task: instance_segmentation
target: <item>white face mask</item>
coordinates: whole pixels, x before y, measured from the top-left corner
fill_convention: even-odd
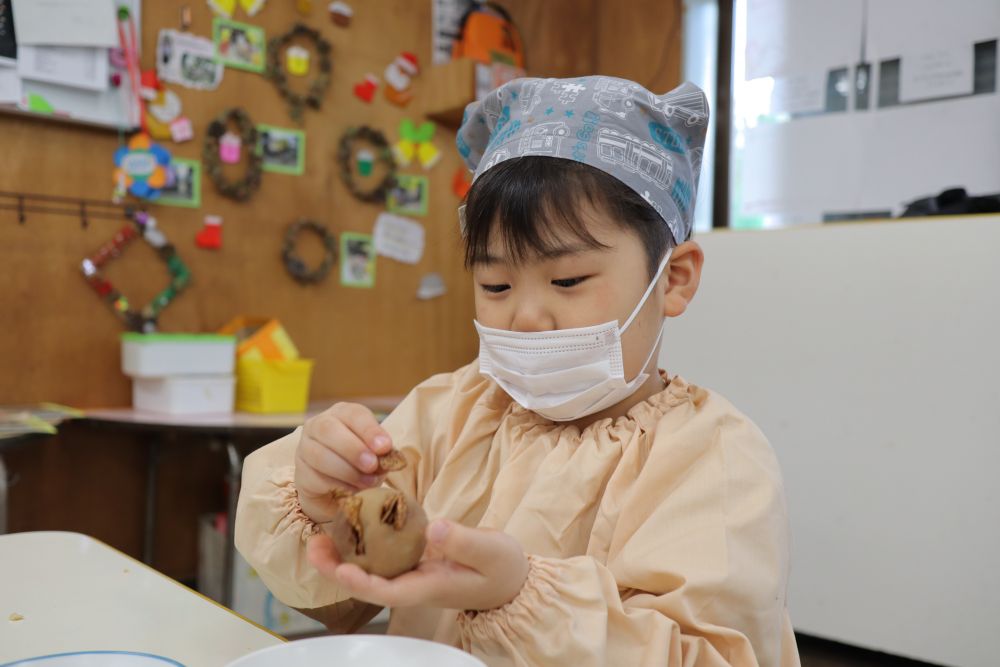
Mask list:
[[[536,332],[519,332],[485,327],[475,321],[480,340],[480,373],[496,381],[519,405],[554,421],[572,421],[610,407],[632,395],[650,376],[646,371],[662,335],[662,327],[639,374],[630,381],[625,381],[621,337],[641,310],[669,261],[672,249],[667,253],[641,299],[620,329],[617,320],[594,326]]]

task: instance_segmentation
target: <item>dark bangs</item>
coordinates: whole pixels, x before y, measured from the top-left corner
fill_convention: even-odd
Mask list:
[[[646,201],[625,184],[599,169],[568,159],[537,156],[526,156],[506,160],[491,168],[479,177],[468,192],[465,211],[465,263],[467,268],[489,261],[488,244],[493,233],[499,234],[506,256],[517,264],[534,257],[545,259],[554,255],[568,244],[578,242],[592,248],[606,247],[588,232],[580,203],[587,202],[597,211],[605,213],[622,228],[637,234],[646,251],[648,272],[651,278],[673,240],[666,223]]]

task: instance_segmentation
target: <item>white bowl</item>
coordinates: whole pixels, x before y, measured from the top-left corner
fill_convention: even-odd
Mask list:
[[[434,642],[404,637],[379,635],[343,635],[322,637],[291,642],[257,651],[231,663],[226,667],[485,667],[484,663],[472,656],[450,646]]]
[[[150,654],[127,651],[80,651],[27,658],[4,664],[0,667],[152,667],[184,667],[178,662],[166,657]]]

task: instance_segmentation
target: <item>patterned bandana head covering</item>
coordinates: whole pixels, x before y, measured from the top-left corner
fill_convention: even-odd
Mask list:
[[[698,87],[688,82],[665,94],[655,95],[633,81],[605,76],[590,76],[571,79],[522,78],[507,83],[467,107],[456,139],[458,150],[474,174],[474,179],[505,159],[523,156],[546,156],[576,160],[608,173],[642,196],[663,218],[677,243],[689,239],[709,112],[706,97]]]

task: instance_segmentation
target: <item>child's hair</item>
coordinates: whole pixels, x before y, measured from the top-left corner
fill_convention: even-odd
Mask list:
[[[578,204],[584,199],[598,211],[605,213],[622,228],[636,233],[646,250],[649,278],[653,277],[665,253],[675,242],[664,220],[641,196],[619,180],[599,169],[569,159],[535,156],[525,156],[506,160],[484,172],[475,182],[467,195],[464,226],[465,262],[467,268],[486,261],[492,226],[496,223],[508,257],[517,264],[533,254],[544,258],[563,245],[559,240],[559,231],[567,231],[591,248],[606,247],[588,232]]]

